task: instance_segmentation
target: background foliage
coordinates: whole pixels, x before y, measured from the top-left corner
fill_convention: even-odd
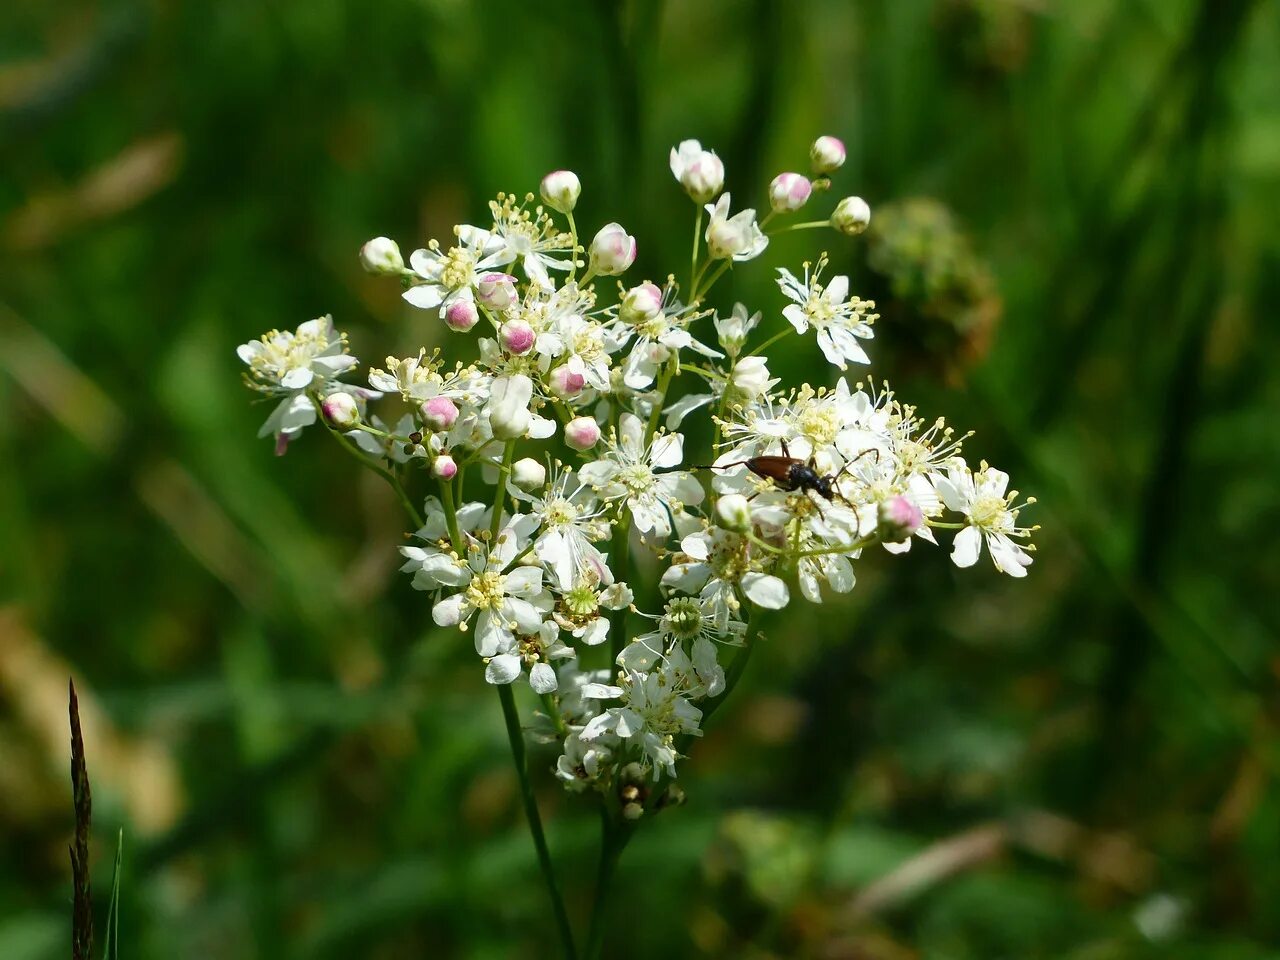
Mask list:
[[[613,955],[819,958],[1268,957],[1280,938],[1278,686],[1280,382],[1272,375],[1280,339],[1280,7],[1250,0],[950,0],[615,2],[15,0],[0,13],[0,957],[13,960],[66,956],[69,910],[66,675],[78,679],[95,800],[97,893],[108,892],[116,826],[126,835],[120,937],[126,957],[531,957],[548,955],[551,932],[496,710],[465,643],[432,632],[423,601],[394,570],[400,523],[393,500],[314,434],[279,459],[252,435],[264,413],[239,386],[235,344],[331,310],[366,361],[437,341],[439,328],[356,267],[358,245],[383,232],[410,246],[477,216],[497,189],[525,191],[552,167],[575,168],[585,184],[579,223],[619,219],[640,238],[638,275],[660,276],[686,262],[690,208],[665,169],[668,146],[691,135],[722,153],[735,198],[757,198],[777,170],[802,167],[813,135],[839,134],[851,149],[836,190],[868,197],[877,219],[865,241],[820,240],[883,309],[872,369],[929,412],[978,431],[968,453],[997,462],[1040,499],[1039,560],[1026,583],[952,568],[942,552],[867,562],[850,602],[777,616],[744,684],[684,769],[688,806],[656,817],[623,859]],[[548,785],[542,800],[573,910],[587,907],[595,853],[592,811]],[[798,234],[716,292],[723,308],[741,297],[781,323],[771,267],[813,255],[818,234]],[[813,376],[814,344],[790,337],[777,347],[778,372]]]

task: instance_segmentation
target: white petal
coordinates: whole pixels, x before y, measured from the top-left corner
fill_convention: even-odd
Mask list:
[[[539,663],[532,666],[529,675],[529,681],[532,688],[539,694],[547,694],[557,691],[557,678],[554,670],[549,664]]]
[[[510,684],[521,675],[522,662],[520,657],[514,654],[504,654],[492,658],[487,665],[485,672],[485,678],[491,684],[499,685]]]
[[[758,573],[747,573],[742,578],[741,583],[744,591],[749,599],[758,606],[767,609],[782,609],[789,603],[789,592],[785,583],[779,577]]]
[[[977,527],[973,526],[967,526],[955,537],[951,557],[956,566],[966,568],[975,564],[980,552],[981,536]]]
[[[432,616],[435,623],[440,626],[445,627],[458,625],[463,618],[465,601],[463,594],[455,594],[436,603],[432,609]]]

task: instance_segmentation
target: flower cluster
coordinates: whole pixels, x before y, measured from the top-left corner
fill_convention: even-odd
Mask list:
[[[277,438],[278,451],[317,421],[395,486],[416,525],[401,568],[427,596],[435,624],[470,634],[486,680],[495,686],[525,681],[543,700],[545,728],[563,747],[555,773],[572,790],[632,790],[625,815],[643,813],[635,786],[674,776],[683,750],[736,680],[754,644],[750,625],[759,612],[784,609],[796,593],[812,604],[854,588],[856,563],[868,549],[898,554],[945,531],[956,566],[975,565],[984,549],[998,571],[1022,578],[1031,562],[1030,533],[1006,474],[983,463],[974,470],[961,455],[964,440],[941,420],[926,420],[884,385],[848,380],[784,388],[771,376],[766,348],[784,336],[815,337],[817,352],[839,371],[867,363],[876,305],[851,294],[847,276],[828,276],[828,256],[778,274],[779,302],[755,313],[740,304],[719,313],[707,296],[726,270],[762,256],[772,231],[825,227],[852,236],[866,228],[872,212],[862,199],[848,196],[818,221],[775,226],[828,189],[846,154],[840,140],[821,136],[810,149],[811,175],[782,172],[767,187],[768,212],[735,207],[724,189],[724,163],[692,139],[671,150],[670,171],[694,204],[695,237],[690,277],[601,282],[632,270],[638,243],[618,222],[604,225],[587,241],[572,217],[582,188],[572,171],[554,171],[542,180],[539,197],[499,194],[484,225],[458,225],[447,242],[431,241],[405,258],[387,237],[369,241],[359,255],[366,270],[402,281],[404,301],[439,318],[443,337],[465,337],[460,361],[426,349],[368,370],[365,385],[345,380],[357,365],[328,316],[304,323],[293,333],[272,332],[239,348],[251,387],[279,401],[261,431]],[[694,413],[709,418],[715,448],[691,458],[680,429]],[[368,408],[381,397],[401,400],[399,414],[383,421]],[[630,571],[655,567],[659,582],[632,593]],[[778,331],[748,350],[766,316]]]

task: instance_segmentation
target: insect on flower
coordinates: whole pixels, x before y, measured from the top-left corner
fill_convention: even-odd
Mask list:
[[[862,456],[869,454],[878,455],[878,450],[869,450],[848,462],[838,473],[823,475],[818,472],[815,458],[811,456],[808,461],[791,456],[786,441],[781,440],[783,455],[764,455],[727,463],[693,467],[696,469],[724,469],[745,464],[750,472],[763,479],[771,480],[783,492],[812,492],[829,501],[839,500],[854,507],[838,489],[837,484],[840,478]]]

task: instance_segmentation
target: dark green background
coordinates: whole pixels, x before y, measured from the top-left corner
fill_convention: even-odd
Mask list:
[[[69,671],[81,685],[96,806],[97,890],[107,889],[115,828],[126,830],[122,954],[134,958],[542,957],[553,953],[552,928],[519,808],[498,708],[465,641],[432,633],[425,603],[394,570],[401,526],[393,498],[315,433],[278,460],[253,434],[266,412],[239,386],[235,344],[331,310],[365,361],[438,341],[438,326],[358,269],[355,250],[378,233],[412,246],[478,217],[497,190],[529,191],[549,168],[572,167],[584,181],[579,223],[619,219],[639,237],[638,277],[686,269],[691,208],[666,171],[667,148],[693,136],[722,155],[735,201],[761,204],[769,176],[804,165],[811,138],[832,132],[850,145],[835,188],[870,200],[875,229],[857,242],[814,231],[787,236],[716,291],[722,309],[741,297],[781,324],[772,268],[830,249],[835,266],[882,306],[872,367],[925,412],[978,431],[967,453],[1003,466],[1038,504],[1038,559],[1025,582],[954,568],[941,550],[865,558],[849,600],[775,615],[743,686],[682,770],[689,805],[657,816],[626,851],[611,943],[614,957],[1014,958],[1265,957],[1280,939],[1279,556],[1280,383],[1273,374],[1280,337],[1280,7],[1250,0],[884,0],[869,2],[468,3],[463,0],[11,0],[0,16],[0,958],[34,960],[68,955],[70,805],[63,696]],[[571,908],[580,920],[589,900],[596,837],[592,809],[544,780],[543,805]],[[771,364],[791,379],[828,375],[811,340],[787,338]],[[919,884],[895,886],[913,856]]]

